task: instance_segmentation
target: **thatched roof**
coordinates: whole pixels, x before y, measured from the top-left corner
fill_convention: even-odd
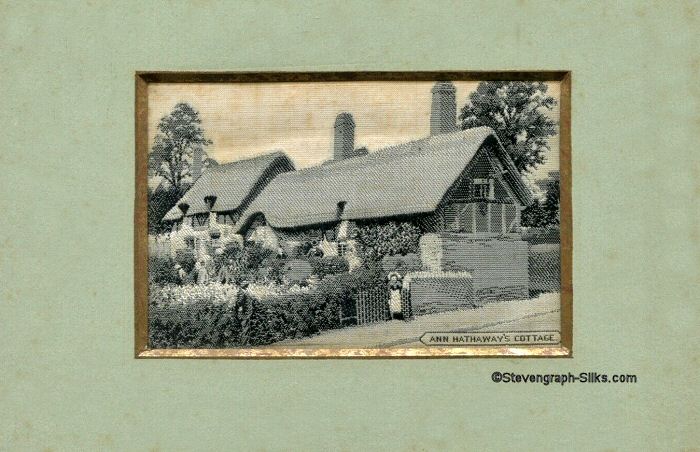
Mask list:
[[[513,177],[508,178],[513,190],[521,203],[528,206],[531,202],[531,194],[507,153],[501,145],[492,129],[485,126],[471,129],[439,135],[390,147],[362,156],[278,175],[248,207],[238,223],[238,231],[243,231],[255,214],[262,213],[271,226],[279,228],[293,228],[336,221],[338,217],[338,203],[344,203],[340,219],[357,220],[397,216],[431,212],[435,210],[447,191],[455,182],[485,142],[493,143],[497,156],[505,168]]]
[[[261,188],[261,184],[266,183],[267,176],[274,176],[275,167],[280,171],[290,171],[295,170],[293,164],[283,152],[279,151],[268,154],[207,168],[192,186],[178,202],[164,217],[165,222],[180,219],[182,215],[178,205],[184,202],[189,205],[187,216],[191,215],[209,212],[208,206],[203,199],[208,196],[216,196],[216,200],[212,210],[216,212],[224,212],[239,209],[254,191]]]

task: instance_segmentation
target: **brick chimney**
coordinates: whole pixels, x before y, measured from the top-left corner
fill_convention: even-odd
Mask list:
[[[201,147],[197,146],[193,149],[192,160],[192,165],[190,170],[193,183],[198,179],[202,172],[202,167],[203,151]]]
[[[442,82],[437,82],[432,89],[432,99],[430,123],[430,135],[435,135],[457,131],[456,120],[456,89],[452,82],[446,81]]]
[[[352,115],[349,113],[345,112],[339,114],[336,118],[334,126],[334,146],[333,159],[336,161],[342,160],[354,156],[354,134],[355,124]]]

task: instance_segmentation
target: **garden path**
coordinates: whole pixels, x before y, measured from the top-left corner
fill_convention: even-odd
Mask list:
[[[283,341],[269,346],[296,347],[355,348],[416,347],[424,346],[418,339],[426,332],[473,332],[482,330],[491,331],[545,331],[560,330],[560,293],[547,293],[531,299],[503,301],[489,303],[477,309],[465,309],[419,316],[407,322],[398,320],[327,331],[311,337]]]

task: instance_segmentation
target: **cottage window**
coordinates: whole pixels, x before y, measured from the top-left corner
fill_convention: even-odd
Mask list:
[[[348,250],[348,246],[347,242],[338,242],[337,246],[338,256],[343,256],[347,254]]]
[[[192,223],[193,227],[198,228],[202,228],[208,226],[209,219],[209,215],[208,213],[204,213],[202,214],[197,214],[193,216]]]
[[[473,198],[482,199],[494,199],[494,188],[493,179],[475,179],[472,188],[472,194]]]
[[[240,216],[236,213],[219,213],[221,214],[217,214],[217,222],[221,224],[230,225],[235,225],[239,217]]]

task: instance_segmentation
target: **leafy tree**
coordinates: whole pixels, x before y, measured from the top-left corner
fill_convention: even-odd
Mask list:
[[[464,129],[481,126],[490,126],[495,132],[513,160],[518,170],[527,172],[545,161],[546,152],[550,150],[548,143],[548,138],[557,134],[558,122],[547,116],[546,111],[554,108],[556,100],[547,94],[547,85],[541,82],[495,81],[480,82],[475,91],[470,94],[468,100],[459,117],[462,122],[461,127]]]
[[[549,225],[559,225],[560,223],[559,207],[560,197],[560,181],[556,179],[550,182],[542,206],[546,214]]]
[[[204,152],[204,147],[211,145],[212,141],[205,137],[204,132],[200,125],[201,121],[199,114],[193,107],[186,103],[178,103],[170,113],[162,118],[158,125],[158,132],[155,137],[152,151],[149,156],[149,169],[152,174],[160,175],[178,191],[182,191],[184,178],[189,175],[192,158],[195,150],[200,151],[204,157],[206,165],[212,165],[211,161]]]
[[[546,214],[542,206],[541,201],[536,199],[534,202],[523,210],[521,216],[521,222],[522,226],[529,227],[544,227],[547,223]]]
[[[167,232],[168,228],[162,221],[163,216],[174,206],[181,197],[183,192],[171,186],[160,186],[154,190],[148,189],[148,232],[152,234]]]
[[[535,227],[558,226],[560,222],[560,209],[559,205],[560,199],[560,181],[558,172],[550,172],[549,178],[536,182],[545,192],[543,200],[535,200],[535,202],[522,211],[522,226]]]

